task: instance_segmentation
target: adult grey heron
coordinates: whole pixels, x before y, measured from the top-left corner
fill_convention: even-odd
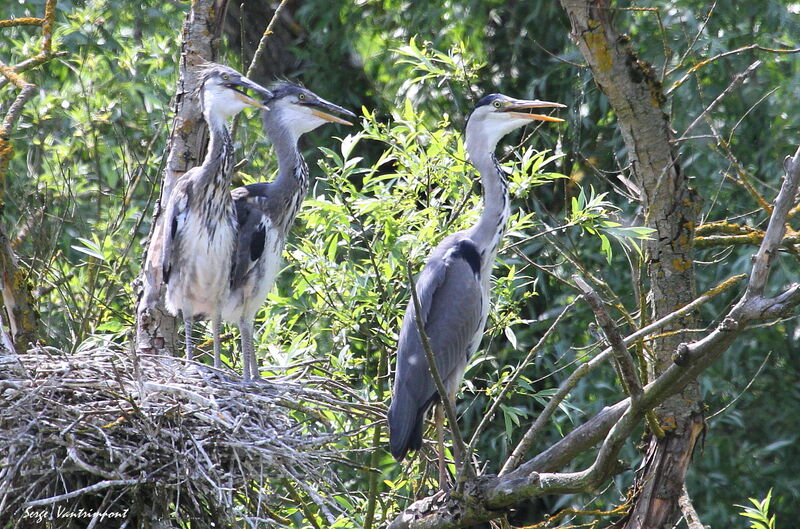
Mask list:
[[[265,98],[270,98],[271,92],[229,67],[209,62],[202,70],[198,91],[203,115],[208,125],[210,138],[206,156],[201,165],[191,169],[178,181],[169,197],[166,209],[166,227],[161,256],[164,282],[166,286],[166,308],[174,315],[180,312],[184,320],[187,359],[193,360],[192,326],[195,320],[211,319],[214,344],[214,366],[220,368],[220,342],[219,331],[223,301],[227,291],[236,239],[236,219],[234,205],[229,190],[233,168],[234,147],[226,121],[248,106],[265,108],[263,104],[246,93],[249,89]]]
[[[510,215],[509,196],[506,180],[494,154],[497,143],[506,134],[534,120],[564,121],[558,118],[528,112],[533,108],[565,107],[561,104],[536,100],[518,100],[499,94],[491,94],[480,99],[468,117],[465,129],[465,146],[471,162],[480,172],[483,190],[483,210],[477,223],[470,228],[447,236],[430,254],[415,286],[420,308],[420,323],[426,335],[450,403],[454,403],[468,360],[477,349],[481,339],[489,310],[490,282],[492,267]],[[424,418],[428,409],[441,399],[433,380],[417,326],[417,312],[412,298],[409,302],[400,330],[395,378],[391,404],[388,413],[391,454],[400,462],[410,450],[415,451],[422,447]],[[437,431],[441,437],[443,416],[437,408],[436,419]],[[444,481],[443,455],[440,450],[440,481]],[[458,466],[459,454],[455,453]]]
[[[287,236],[308,190],[309,174],[307,165],[297,146],[300,137],[326,123],[333,122],[348,125],[353,124],[333,114],[355,117],[353,113],[325,100],[308,90],[294,84],[284,83],[274,88],[272,97],[264,102],[270,108],[262,112],[263,127],[274,147],[278,160],[278,175],[273,181],[253,184],[238,188],[231,193],[235,204],[238,230],[230,288],[226,294],[222,314],[223,320],[240,325],[243,365],[243,382],[248,382],[259,374],[254,352],[253,337],[254,318],[274,283],[281,261],[281,256]]]

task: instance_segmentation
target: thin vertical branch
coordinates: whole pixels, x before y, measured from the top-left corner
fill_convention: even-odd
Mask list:
[[[253,75],[254,70],[257,63],[264,51],[268,37],[273,33],[273,28],[280,15],[281,12],[287,3],[287,0],[281,0],[263,34],[246,73],[247,78]]]
[[[424,323],[420,317],[421,309],[416,290],[416,285],[413,278],[410,262],[406,262],[407,274],[411,290],[415,313],[415,322],[420,335],[421,341],[428,363],[431,374],[440,397],[440,402],[446,413],[454,444],[459,453],[466,455],[465,446],[457,424],[457,417],[453,405],[448,396],[442,379],[438,371],[434,354],[430,346],[429,341],[424,328]],[[471,478],[474,474],[470,463],[465,457],[461,462],[463,472]]]

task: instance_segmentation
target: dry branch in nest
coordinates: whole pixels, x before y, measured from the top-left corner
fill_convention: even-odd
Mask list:
[[[135,355],[116,346],[94,345],[69,356],[51,348],[32,350],[29,354],[0,356],[0,506],[0,528],[25,526],[50,527],[104,527],[112,517],[124,514],[114,527],[166,527],[191,520],[192,527],[241,525],[280,526],[288,523],[271,512],[282,487],[304,497],[312,509],[331,522],[337,509],[329,495],[339,485],[328,464],[342,459],[325,445],[339,435],[324,418],[327,411],[349,406],[307,379],[274,378],[241,388],[237,379],[229,379],[221,372],[171,357]]]

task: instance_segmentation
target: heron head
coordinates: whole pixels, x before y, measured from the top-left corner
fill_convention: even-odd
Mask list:
[[[277,125],[291,133],[296,138],[319,127],[324,124],[330,122],[351,126],[352,123],[338,116],[345,116],[355,118],[355,114],[320,97],[308,89],[289,83],[282,83],[272,89],[273,96],[263,102],[270,107],[267,111],[263,112],[263,120],[266,127]]]
[[[538,100],[524,100],[512,98],[501,94],[490,94],[479,100],[467,119],[466,132],[466,144],[480,144],[492,151],[501,138],[512,131],[533,121],[563,122],[563,119],[542,114],[532,113],[530,109],[547,108],[565,108],[564,104]]]
[[[209,63],[201,69],[199,86],[201,107],[204,113],[208,113],[226,119],[235,115],[248,106],[265,109],[267,107],[259,101],[273,96],[271,92],[230,67],[214,63]]]

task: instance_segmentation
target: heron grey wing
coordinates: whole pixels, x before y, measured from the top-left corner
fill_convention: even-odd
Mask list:
[[[425,332],[435,357],[437,370],[448,389],[453,392],[460,381],[463,369],[467,362],[471,343],[475,338],[481,318],[482,300],[481,288],[478,270],[479,260],[471,240],[457,242],[431,270],[431,274],[422,273],[417,290]],[[427,396],[419,395],[425,400],[436,392],[435,384],[429,374],[428,364],[415,321],[408,316],[401,331],[401,342],[407,342],[408,348],[401,353],[398,349],[398,362],[402,356],[406,362],[413,363],[415,372],[411,379],[425,388]],[[477,265],[472,259],[473,254],[478,261]]]
[[[170,275],[172,268],[172,251],[175,245],[181,229],[184,225],[186,214],[188,207],[188,194],[185,186],[177,185],[173,191],[167,206],[165,218],[166,228],[166,232],[163,237],[163,243],[161,257],[162,278],[165,284],[169,282]]]
[[[267,226],[269,219],[258,209],[244,199],[239,199],[235,203],[237,218],[237,244],[232,265],[231,280],[231,287],[235,289],[240,285],[249,271],[262,255],[265,247]]]
[[[428,261],[418,281],[416,290],[419,298],[421,319],[436,361],[436,367],[448,391],[452,393],[459,383],[470,349],[470,345],[480,325],[482,297],[478,272],[481,261],[471,240],[455,241],[441,256],[434,254]],[[437,391],[431,375],[415,319],[413,298],[407,308],[401,329],[398,346],[396,375],[389,416],[391,453],[400,461],[408,450],[417,450],[421,445],[422,420],[426,411],[436,398]]]

